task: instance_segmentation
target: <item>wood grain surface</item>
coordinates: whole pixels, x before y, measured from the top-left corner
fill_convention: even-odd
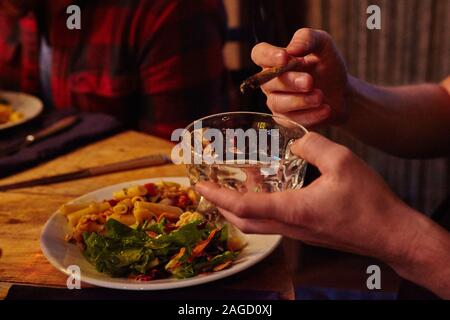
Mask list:
[[[91,191],[114,184],[139,179],[159,177],[185,176],[184,166],[165,165],[162,166],[117,173],[45,186],[13,190],[0,194],[0,298],[5,297],[11,284],[65,287],[67,278],[50,265],[40,250],[39,237],[43,226],[49,217],[64,203]],[[136,132],[128,131],[85,147],[29,170],[8,178],[0,180],[0,184],[8,183],[81,169],[88,167],[107,164],[159,153],[170,154],[172,143]],[[274,254],[249,271],[219,282],[218,287],[247,290],[266,290],[278,292],[285,299],[294,299],[294,293],[291,276],[284,253],[280,247]]]

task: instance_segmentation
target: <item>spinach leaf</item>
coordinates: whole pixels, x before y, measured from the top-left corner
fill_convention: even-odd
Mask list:
[[[175,266],[166,270],[178,278],[185,278],[194,276],[200,272],[212,270],[216,266],[224,262],[235,259],[237,254],[229,251],[223,252],[222,243],[226,241],[228,234],[226,226],[213,238],[214,246],[210,253],[214,255],[212,259],[203,257],[194,258],[194,261],[189,260],[192,250],[199,242],[208,238],[212,228],[203,226],[203,221],[195,221],[169,233],[161,233],[155,238],[149,237],[145,231],[150,227],[155,232],[163,230],[165,222],[155,223],[144,228],[133,229],[112,218],[105,223],[105,234],[87,233],[83,235],[85,246],[84,255],[95,266],[98,271],[106,273],[114,277],[121,277],[133,274],[147,274],[154,268],[164,269],[167,264],[182,247],[187,251]]]
[[[109,219],[106,224],[106,232],[104,236],[94,233],[88,233],[84,234],[84,240],[86,247],[84,254],[89,261],[94,264],[98,271],[107,273],[115,277],[124,276],[134,272],[141,273],[145,273],[151,268],[159,263],[152,249],[143,246],[150,239],[143,231],[135,230],[113,219]]]
[[[167,222],[168,221],[164,218],[163,218],[158,222],[154,222],[150,224],[149,224],[142,229],[146,231],[151,231],[157,233],[158,235],[161,234],[165,234],[165,226]]]
[[[202,240],[206,239],[208,235],[210,230],[206,228],[197,228],[202,222],[200,219],[191,223],[187,224],[176,230],[168,234],[163,235],[151,240],[156,244],[169,244],[178,248],[185,247],[190,251],[195,244]]]

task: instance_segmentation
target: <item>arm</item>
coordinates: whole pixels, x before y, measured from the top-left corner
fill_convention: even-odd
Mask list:
[[[445,299],[450,299],[450,234],[438,225],[422,214],[416,212],[411,208],[405,208],[403,209],[410,212],[406,214],[411,218],[415,227],[409,230],[409,236],[404,239],[396,240],[401,241],[405,240],[410,242],[404,255],[396,261],[387,261],[391,266],[400,276],[426,288]]]
[[[394,195],[379,176],[361,160],[344,147],[334,143],[316,133],[308,133],[290,148],[295,154],[318,167],[322,175],[311,184],[302,189],[275,193],[242,193],[226,188],[222,188],[212,183],[199,184],[195,187],[204,197],[216,205],[226,218],[244,232],[251,233],[282,234],[312,244],[374,257],[388,263],[402,276],[429,289],[441,297],[450,299],[450,234],[426,217],[409,207]]]
[[[267,98],[267,104],[274,113],[286,116],[306,126],[311,127],[328,122],[342,127],[357,138],[384,151],[400,156],[409,157],[418,157],[447,155],[450,151],[450,78],[440,84],[428,84],[389,88],[371,85],[349,75],[345,64],[331,37],[321,30],[300,29],[293,37],[290,44],[285,48],[278,48],[265,43],[258,44],[252,51],[252,58],[254,62],[264,68],[283,65],[291,58],[302,60],[302,67],[295,71],[287,73],[261,87]]]
[[[347,103],[348,120],[342,124],[343,128],[363,142],[395,155],[405,157],[430,157],[450,154],[450,77],[441,84],[427,84],[396,87],[380,87],[369,84],[353,77],[349,76],[348,84]]]

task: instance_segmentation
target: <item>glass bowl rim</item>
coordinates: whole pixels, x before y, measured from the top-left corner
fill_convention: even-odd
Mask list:
[[[257,112],[245,111],[234,111],[230,112],[225,112],[209,115],[193,121],[189,125],[184,128],[189,131],[190,128],[194,126],[194,124],[200,121],[207,120],[212,118],[217,117],[228,115],[256,115],[266,117],[274,118],[289,122],[290,123],[300,129],[306,134],[309,132],[305,127],[298,123],[290,119],[268,113]],[[284,127],[288,129],[290,128]]]

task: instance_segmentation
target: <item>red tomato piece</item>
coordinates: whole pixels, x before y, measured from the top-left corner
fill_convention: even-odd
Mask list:
[[[158,193],[156,185],[153,183],[147,183],[149,184],[145,184],[144,186],[147,190],[147,195],[152,196],[156,196]]]

